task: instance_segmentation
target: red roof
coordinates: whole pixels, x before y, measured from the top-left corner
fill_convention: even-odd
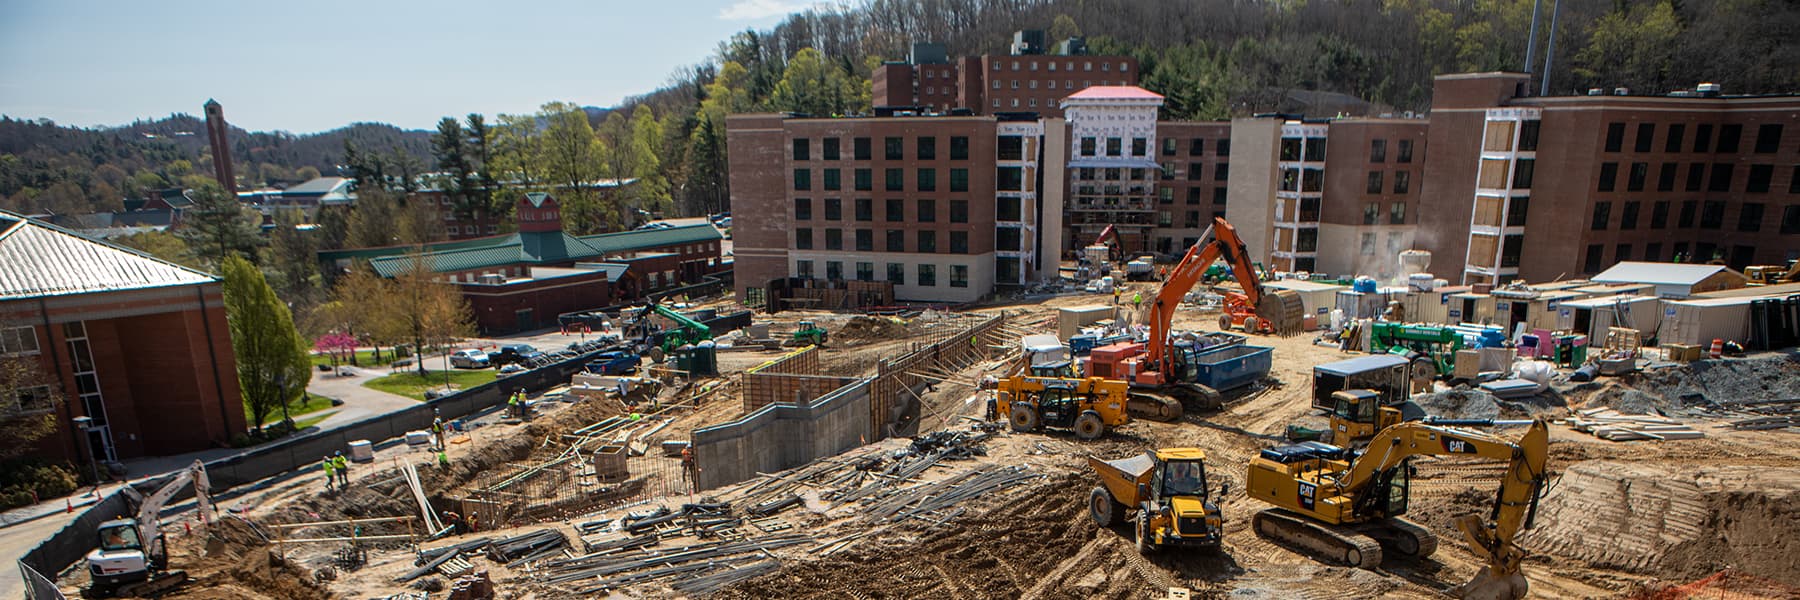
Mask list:
[[[1067,97],[1067,99],[1146,99],[1161,100],[1165,97],[1137,86],[1094,86],[1086,88]]]

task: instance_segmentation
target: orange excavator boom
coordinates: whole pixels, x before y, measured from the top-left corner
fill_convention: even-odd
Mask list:
[[[1148,322],[1150,334],[1146,355],[1157,371],[1167,373],[1173,370],[1173,356],[1168,350],[1170,328],[1174,314],[1187,293],[1202,280],[1205,272],[1215,260],[1224,259],[1247,298],[1247,303],[1258,311],[1258,315],[1274,325],[1277,333],[1286,334],[1301,329],[1297,311],[1274,309],[1265,306],[1265,296],[1256,277],[1256,270],[1249,258],[1247,248],[1231,224],[1222,218],[1216,216],[1213,223],[1168,274],[1152,305]],[[1282,298],[1283,303],[1294,303],[1298,298]]]

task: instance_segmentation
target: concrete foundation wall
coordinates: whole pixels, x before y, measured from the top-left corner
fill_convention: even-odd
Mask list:
[[[767,405],[736,421],[693,431],[692,442],[698,471],[696,475],[698,489],[706,490],[750,479],[761,473],[771,473],[795,467],[821,457],[840,453],[869,441],[866,434],[870,405],[870,380],[856,380],[806,404],[778,403]]]

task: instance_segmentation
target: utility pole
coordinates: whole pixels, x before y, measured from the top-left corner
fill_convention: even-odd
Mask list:
[[[1528,37],[1526,53],[1524,63],[1523,71],[1529,75],[1532,71],[1534,60],[1534,53],[1537,33],[1540,19],[1541,5],[1543,0],[1535,0]]]
[[[1540,92],[1540,96],[1547,97],[1550,91],[1552,66],[1554,55],[1555,39],[1560,8],[1560,0],[1556,0],[1553,6],[1552,18],[1548,34],[1548,41],[1546,51]]]

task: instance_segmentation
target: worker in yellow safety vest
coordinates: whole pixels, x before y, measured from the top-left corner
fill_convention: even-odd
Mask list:
[[[333,490],[335,486],[336,476],[336,464],[331,456],[322,457],[321,465],[326,477],[327,489],[329,491]]]

